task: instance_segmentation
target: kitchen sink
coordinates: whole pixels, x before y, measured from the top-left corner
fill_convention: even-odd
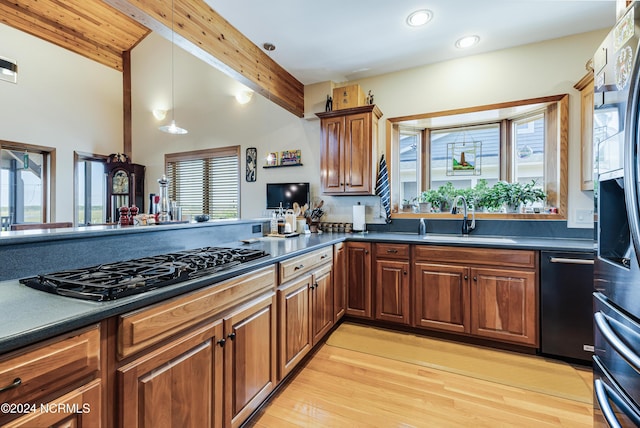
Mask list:
[[[512,238],[506,237],[486,236],[478,235],[474,236],[472,235],[450,234],[426,234],[422,239],[433,242],[457,243],[464,242],[489,243],[500,244],[507,244],[517,242]]]

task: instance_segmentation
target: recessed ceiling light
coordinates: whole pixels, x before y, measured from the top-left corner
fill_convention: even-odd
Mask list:
[[[473,36],[466,36],[456,41],[455,45],[457,48],[464,49],[469,48],[479,43],[480,37],[476,35],[471,35]]]
[[[418,10],[413,12],[407,17],[406,21],[409,26],[414,27],[418,27],[426,24],[432,19],[433,15],[432,11],[425,9],[421,9],[423,10]]]

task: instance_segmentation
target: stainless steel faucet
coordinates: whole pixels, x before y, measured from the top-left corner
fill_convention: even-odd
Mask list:
[[[459,195],[455,197],[452,205],[451,214],[457,214],[458,210],[457,206],[460,200],[464,201],[463,202],[463,214],[462,235],[468,235],[470,231],[475,230],[475,211],[472,205],[472,220],[468,221],[468,205],[466,200],[463,195]]]

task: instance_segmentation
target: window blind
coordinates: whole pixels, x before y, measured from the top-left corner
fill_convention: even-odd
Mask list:
[[[166,169],[169,182],[169,198],[176,201],[182,208],[183,215],[207,214],[212,218],[220,219],[239,218],[239,196],[240,182],[239,147],[228,147],[230,148],[215,149],[193,152],[169,154],[165,156]]]

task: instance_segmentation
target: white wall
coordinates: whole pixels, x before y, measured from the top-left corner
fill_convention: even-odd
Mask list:
[[[16,84],[0,81],[0,140],[52,147],[56,148],[56,174],[52,181],[55,185],[56,200],[53,209],[55,216],[50,221],[73,221],[73,150],[91,153],[106,154],[121,152],[123,146],[122,73],[0,23],[0,56],[16,60],[18,65],[18,80]]]

